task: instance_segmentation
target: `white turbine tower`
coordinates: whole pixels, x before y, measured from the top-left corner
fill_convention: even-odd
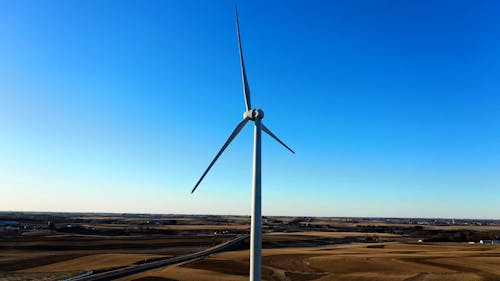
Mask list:
[[[261,249],[262,245],[261,212],[261,131],[263,131],[273,138],[294,154],[295,152],[270,131],[262,122],[265,113],[260,109],[254,109],[251,107],[250,90],[245,69],[239,29],[238,13],[236,8],[236,21],[238,41],[243,84],[243,88],[246,108],[246,112],[243,115],[244,119],[236,127],[196,184],[191,193],[195,191],[208,172],[223,152],[249,121],[254,121],[254,147],[253,170],[252,212],[251,219],[251,232],[250,255],[250,281],[261,281]]]

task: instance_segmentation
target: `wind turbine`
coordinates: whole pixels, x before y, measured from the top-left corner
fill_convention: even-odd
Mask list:
[[[262,122],[265,113],[259,108],[253,109],[251,105],[250,90],[247,79],[241,42],[237,7],[235,10],[239,52],[242,76],[243,84],[243,88],[246,110],[243,115],[243,119],[236,127],[203,174],[194,187],[191,192],[192,194],[197,188],[206,175],[224,151],[249,121],[254,121],[254,144],[253,167],[252,213],[251,220],[250,265],[250,281],[261,281],[261,249],[262,245],[261,204],[261,132],[263,131],[276,140],[287,149],[293,153],[296,153],[282,141],[265,126]]]

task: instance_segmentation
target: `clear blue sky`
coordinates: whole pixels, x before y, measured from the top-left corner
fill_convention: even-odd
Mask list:
[[[243,45],[254,106],[264,108],[266,125],[298,152],[294,156],[266,136],[263,141],[263,214],[273,215],[439,217],[500,218],[500,5],[498,1],[301,1],[238,2]],[[244,108],[235,26],[234,1],[0,1],[0,210],[250,214],[252,130],[249,125],[220,159],[194,195],[189,192],[234,127],[241,120]]]

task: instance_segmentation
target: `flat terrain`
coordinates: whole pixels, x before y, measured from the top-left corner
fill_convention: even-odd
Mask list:
[[[263,243],[263,279],[268,280],[403,280],[411,281],[434,280],[500,280],[500,244],[482,244],[478,242],[500,243],[500,221],[486,220],[348,218],[267,217],[263,219],[264,238]],[[249,218],[242,216],[189,216],[126,214],[5,213],[0,213],[0,280],[60,280],[90,272],[94,274],[199,252],[249,232]],[[120,280],[156,281],[189,280],[247,280],[249,267],[248,238],[225,252],[124,277]]]
[[[340,245],[321,247],[265,249],[263,253],[263,279],[268,280],[316,280],[320,281],[333,280],[404,280],[408,281],[419,280],[500,280],[500,245],[468,245],[453,243],[444,244],[424,243],[404,243],[394,242],[372,244]],[[154,270],[118,280],[224,280],[248,280],[248,262],[249,252],[245,250],[221,253],[204,259]]]
[[[23,272],[52,272],[75,271],[79,271],[102,270],[120,267],[144,261],[165,257],[161,255],[141,254],[125,254],[121,253],[119,254],[104,254],[88,255],[76,258],[41,266],[20,270]]]
[[[200,251],[223,242],[228,239],[224,236],[202,235],[137,235],[125,236],[69,235],[65,234],[57,235],[50,234],[45,236],[32,236],[4,239],[0,239],[0,280],[58,280],[83,273],[91,270],[97,272],[145,262],[193,253]]]

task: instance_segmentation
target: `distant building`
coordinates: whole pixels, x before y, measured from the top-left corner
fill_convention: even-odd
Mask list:
[[[480,242],[478,243],[483,244],[495,244],[500,245],[500,240],[480,240]]]

